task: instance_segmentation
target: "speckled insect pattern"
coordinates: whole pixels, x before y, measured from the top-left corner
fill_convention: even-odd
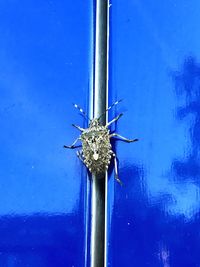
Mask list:
[[[123,114],[121,113],[116,117],[105,125],[101,125],[100,118],[104,115],[113,107],[122,101],[120,100],[114,103],[106,109],[104,113],[97,118],[90,120],[84,111],[76,104],[73,106],[78,109],[82,113],[85,118],[89,119],[90,123],[89,122],[89,127],[84,129],[77,125],[72,124],[72,126],[78,129],[81,133],[79,137],[69,146],[64,145],[64,148],[75,149],[81,146],[76,146],[77,141],[82,141],[82,149],[76,152],[79,159],[84,163],[91,173],[96,174],[101,174],[108,170],[112,157],[114,160],[114,164],[115,178],[121,185],[122,183],[120,179],[119,180],[118,169],[117,158],[115,153],[113,152],[110,140],[114,137],[116,137],[121,140],[129,143],[134,142],[139,140],[137,139],[128,139],[116,133],[110,133],[109,126],[113,123],[119,120],[119,119]]]

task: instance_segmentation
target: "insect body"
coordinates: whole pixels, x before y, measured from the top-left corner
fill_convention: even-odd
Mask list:
[[[112,154],[112,153],[109,134],[110,132],[106,126],[101,126],[96,118],[91,123],[89,128],[82,133],[80,139],[81,137],[83,152],[84,162],[91,172],[94,173],[99,174],[97,173],[102,173],[108,168]]]
[[[71,146],[65,146],[63,147],[73,149],[79,147],[74,145],[80,140],[82,143],[82,150],[77,151],[77,155],[81,161],[85,164],[91,173],[98,174],[104,173],[108,169],[112,157],[114,158],[115,174],[115,179],[121,183],[121,182],[118,176],[118,172],[117,159],[115,154],[112,150],[112,147],[110,141],[111,137],[116,137],[126,142],[134,142],[139,140],[137,139],[130,140],[116,133],[110,133],[109,126],[113,123],[117,121],[123,114],[120,114],[115,118],[109,122],[105,126],[100,124],[100,120],[101,116],[105,114],[103,114],[97,118],[90,120],[89,128],[84,129],[79,126],[71,124],[80,131],[81,131],[81,135],[75,140]],[[87,117],[86,113],[76,104],[74,106],[79,109],[80,112],[86,117]],[[112,107],[120,102],[119,100],[112,105],[104,112],[106,112]]]

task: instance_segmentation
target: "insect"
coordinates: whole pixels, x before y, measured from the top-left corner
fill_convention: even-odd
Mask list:
[[[109,127],[113,123],[119,120],[124,113],[120,113],[120,114],[105,125],[101,125],[100,118],[104,115],[113,107],[123,100],[119,100],[114,103],[109,107],[97,118],[90,120],[84,111],[76,104],[73,106],[78,109],[86,119],[89,119],[89,128],[82,128],[78,125],[72,124],[72,126],[79,130],[81,133],[79,137],[69,146],[64,145],[64,148],[74,149],[80,147],[75,144],[79,141],[83,142],[82,143],[82,150],[76,152],[79,159],[84,163],[91,173],[96,174],[100,174],[106,172],[110,164],[112,157],[114,160],[114,164],[115,178],[121,185],[122,183],[119,178],[118,173],[118,166],[116,154],[113,152],[110,140],[114,137],[116,137],[121,140],[129,143],[134,142],[139,140],[137,139],[128,139],[116,133],[111,133]]]

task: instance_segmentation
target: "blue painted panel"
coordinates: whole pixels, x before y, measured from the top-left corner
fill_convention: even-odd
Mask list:
[[[108,228],[108,266],[117,267],[136,267],[158,266],[189,267],[200,266],[200,238],[199,233],[200,221],[199,216],[200,204],[200,140],[200,45],[199,40],[200,32],[199,1],[185,1],[181,0],[171,1],[127,0],[129,1],[113,1],[110,11],[111,15],[110,52],[110,101],[124,97],[124,102],[116,108],[116,112],[124,112],[125,116],[117,123],[116,131],[127,137],[140,139],[138,143],[128,144],[117,141],[115,146],[120,163],[119,174],[125,186],[122,187],[114,181],[113,177],[109,179]]]
[[[25,1],[8,0],[0,2],[0,123],[1,127],[0,136],[0,144],[1,150],[0,161],[0,265],[4,267],[85,266],[85,259],[87,255],[86,236],[87,238],[86,225],[87,184],[85,170],[73,151],[63,150],[63,145],[72,143],[79,133],[71,127],[71,123],[84,124],[83,119],[72,106],[72,102],[77,102],[87,109],[88,94],[91,81],[93,50],[93,1]]]

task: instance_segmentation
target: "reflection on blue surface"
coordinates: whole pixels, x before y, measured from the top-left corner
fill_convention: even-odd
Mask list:
[[[110,179],[109,184],[109,215],[108,266],[116,267],[127,266],[151,267],[161,266],[168,267],[177,266],[192,267],[200,265],[199,251],[200,247],[200,239],[198,235],[198,230],[200,225],[199,214],[200,204],[199,176],[200,172],[199,157],[200,107],[199,103],[200,97],[200,53],[199,44],[200,29],[196,25],[200,22],[198,12],[200,5],[199,1],[188,2],[184,1],[166,2],[139,1],[135,0],[124,3],[117,1],[113,2],[111,9],[110,86],[112,99],[124,98],[125,100],[120,108],[126,114],[117,124],[116,131],[129,138],[139,138],[139,142],[135,144],[116,143],[116,150],[120,163],[119,174],[125,186],[121,188]]]
[[[93,51],[92,35],[93,29],[93,18],[92,1],[83,2],[78,0],[74,2],[66,1],[24,1],[9,0],[0,2],[0,129],[0,237],[0,266],[4,267],[53,266],[84,266],[87,253],[86,239],[87,183],[85,170],[73,152],[63,150],[63,145],[72,142],[77,135],[76,130],[70,126],[72,122],[83,126],[84,121],[73,108],[72,103],[77,101],[87,110],[88,93],[90,85]]]
[[[200,165],[199,157],[200,141],[199,139],[200,135],[200,66],[193,57],[188,57],[185,61],[183,68],[179,73],[175,73],[174,78],[176,86],[176,90],[178,98],[182,100],[182,105],[178,108],[177,113],[177,118],[182,121],[186,121],[190,120],[190,124],[188,130],[191,142],[190,148],[188,152],[187,159],[182,161],[176,160],[174,163],[174,170],[176,173],[176,177],[179,179],[191,182],[192,180],[195,184],[199,185]]]

